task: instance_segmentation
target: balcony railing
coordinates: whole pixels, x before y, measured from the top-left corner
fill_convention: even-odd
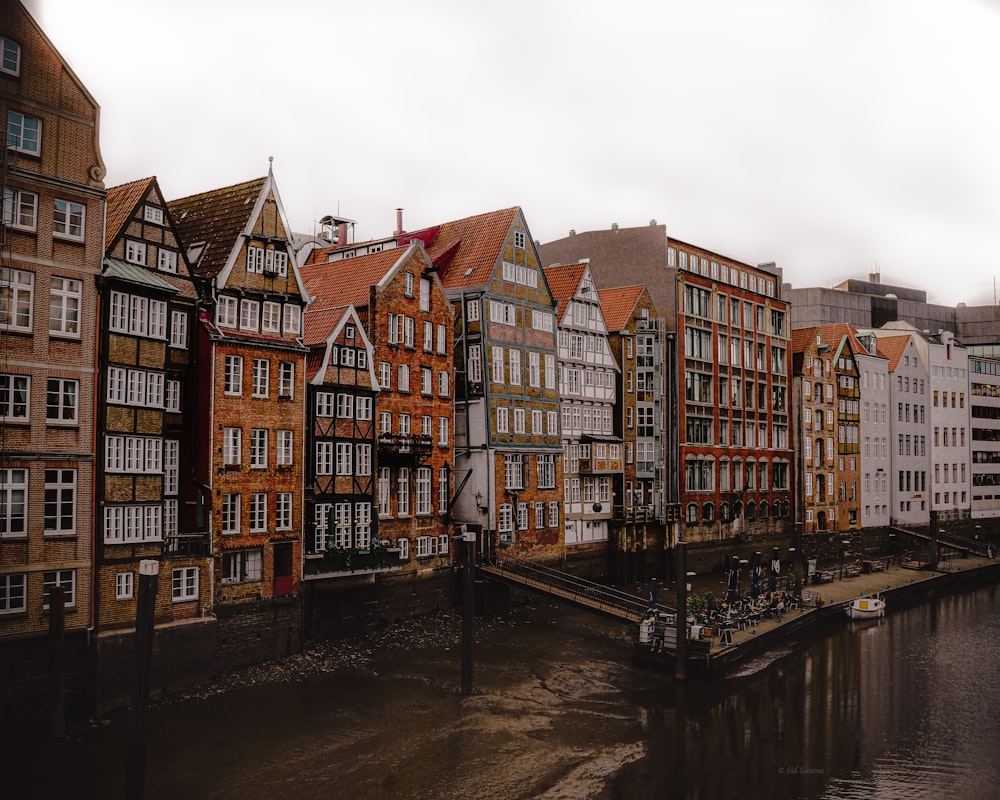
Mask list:
[[[168,557],[182,557],[207,556],[211,554],[210,535],[206,531],[196,533],[184,533],[172,535],[165,537],[163,545],[163,554]]]
[[[433,439],[430,435],[416,434],[380,434],[378,440],[379,457],[406,461],[407,460],[419,461],[428,457],[433,450]]]
[[[654,507],[651,505],[626,506],[616,505],[613,510],[613,519],[617,521],[629,523],[637,522],[651,522],[655,520]]]
[[[332,548],[315,555],[307,556],[304,567],[304,578],[308,579],[332,575],[342,575],[373,572],[392,569],[398,569],[401,565],[398,548],[390,548],[376,545],[370,548]]]

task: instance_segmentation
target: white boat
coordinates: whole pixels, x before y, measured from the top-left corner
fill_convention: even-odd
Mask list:
[[[880,596],[865,596],[854,599],[850,602],[845,610],[848,616],[853,619],[872,619],[884,617],[886,605],[884,599]]]

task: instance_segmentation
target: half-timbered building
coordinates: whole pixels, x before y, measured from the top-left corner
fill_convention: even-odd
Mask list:
[[[613,491],[616,485],[620,488],[624,459],[622,435],[614,430],[614,416],[619,369],[608,343],[608,333],[597,289],[587,262],[549,267],[544,273],[557,306],[558,362],[561,403],[561,426],[563,453],[565,541],[568,556],[589,551],[607,552],[613,514]]]
[[[160,620],[202,619],[211,607],[211,591],[209,563],[209,535],[203,512],[208,499],[192,479],[195,428],[189,424],[197,412],[193,380],[194,324],[198,296],[185,253],[179,241],[156,178],[145,178],[108,190],[105,261],[99,283],[101,302],[99,362],[98,367],[97,496],[99,512],[95,522],[95,626],[99,631],[135,625],[139,560],[152,559],[163,562],[158,583],[157,615]]]

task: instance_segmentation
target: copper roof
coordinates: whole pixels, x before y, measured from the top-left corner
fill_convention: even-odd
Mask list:
[[[262,177],[253,180],[171,201],[168,206],[183,245],[187,249],[203,241],[207,245],[194,270],[195,274],[213,279],[224,267],[240,235],[246,226],[267,178]]]
[[[602,312],[608,331],[620,331],[625,329],[639,299],[645,289],[645,285],[634,285],[623,287],[599,290],[599,294]]]

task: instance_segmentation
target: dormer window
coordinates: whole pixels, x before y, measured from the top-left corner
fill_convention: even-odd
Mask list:
[[[163,225],[164,218],[163,209],[150,205],[146,205],[144,208],[144,221],[159,225]]]
[[[16,42],[6,37],[0,37],[0,72],[17,77],[20,73],[21,46]]]

